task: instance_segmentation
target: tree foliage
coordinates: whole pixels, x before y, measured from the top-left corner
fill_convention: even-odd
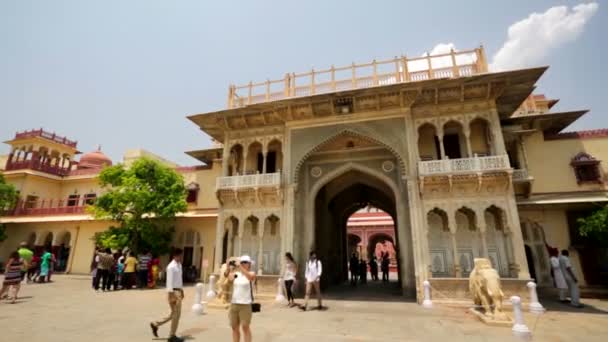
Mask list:
[[[18,193],[16,189],[13,185],[6,182],[4,176],[0,173],[0,216],[7,210],[13,207],[16,202],[18,197]],[[0,242],[4,241],[7,237],[6,230],[3,224],[0,223]]]
[[[578,219],[578,230],[581,236],[586,237],[599,244],[604,246],[608,246],[608,205],[595,211],[590,215],[586,217]]]
[[[173,231],[172,224],[177,213],[183,212],[187,210],[186,193],[183,178],[174,170],[156,161],[146,158],[141,158],[136,161],[128,168],[121,164],[105,168],[100,174],[99,178],[101,186],[108,191],[100,196],[92,207],[94,215],[100,219],[111,219],[119,224],[95,236],[96,242],[101,246],[114,249],[120,249],[127,247],[136,252],[148,249],[156,253],[163,254],[168,252]]]

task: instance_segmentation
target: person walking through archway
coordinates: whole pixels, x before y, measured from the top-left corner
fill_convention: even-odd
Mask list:
[[[371,278],[373,281],[377,281],[379,280],[378,275],[378,264],[377,259],[375,254],[373,254],[371,259],[369,263],[370,269]]]
[[[349,261],[349,268],[351,276],[350,281],[351,286],[356,286],[359,272],[359,261],[356,253],[352,253],[351,257]]]
[[[389,253],[387,252],[383,252],[382,255],[381,265],[382,277],[382,281],[385,282],[389,282],[389,266],[390,262],[389,257]]]
[[[320,260],[318,260],[315,251],[311,251],[309,255],[309,259],[306,264],[305,274],[306,282],[306,289],[305,300],[304,304],[301,308],[301,310],[305,311],[307,310],[308,302],[313,287],[317,296],[318,305],[318,309],[321,310],[322,308],[322,298],[320,288],[320,280],[322,273],[322,264]]]
[[[367,282],[367,262],[363,259],[362,258],[359,262],[359,277],[360,281],[362,284],[366,284]]]
[[[181,342],[185,340],[176,336],[177,329],[181,314],[182,302],[184,298],[183,285],[182,259],[183,251],[177,247],[172,254],[172,260],[168,265],[166,269],[166,291],[168,295],[168,301],[170,309],[170,313],[167,317],[155,322],[149,323],[154,336],[158,338],[158,328],[162,325],[170,321],[171,321],[170,333],[168,340],[170,342]]]

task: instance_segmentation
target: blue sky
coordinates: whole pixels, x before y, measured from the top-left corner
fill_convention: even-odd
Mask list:
[[[286,72],[300,71],[400,55],[418,56],[440,43],[452,43],[459,49],[469,49],[484,43],[489,59],[506,43],[508,27],[535,12],[543,13],[553,6],[565,5],[570,9],[583,1],[391,1],[186,1],[83,1],[59,1],[0,0],[0,138],[7,141],[17,131],[42,127],[79,141],[79,150],[86,152],[95,149],[97,143],[116,162],[127,148],[143,148],[187,166],[198,162],[182,152],[209,146],[209,139],[184,116],[225,108],[228,84],[279,78]],[[539,91],[561,100],[556,110],[591,108],[591,112],[570,129],[590,129],[608,127],[605,81],[608,77],[605,37],[608,32],[608,5],[600,4],[595,14],[586,20],[574,38],[559,30],[555,42],[529,60],[531,66],[546,65],[552,66],[539,83]],[[8,153],[8,146],[1,146],[0,153]]]

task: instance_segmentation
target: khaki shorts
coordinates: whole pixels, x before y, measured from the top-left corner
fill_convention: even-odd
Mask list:
[[[251,304],[231,304],[229,310],[229,319],[231,327],[241,325],[250,325],[252,318],[252,311]]]

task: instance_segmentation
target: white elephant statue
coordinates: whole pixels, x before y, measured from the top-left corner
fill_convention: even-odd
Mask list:
[[[482,306],[487,317],[497,320],[503,320],[507,318],[502,309],[502,303],[504,295],[501,289],[500,277],[497,271],[492,268],[490,260],[483,258],[474,258],[474,267],[469,276],[469,289],[473,298],[475,305]]]

